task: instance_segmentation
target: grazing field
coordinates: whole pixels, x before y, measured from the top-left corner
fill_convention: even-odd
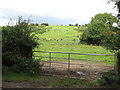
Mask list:
[[[76,26],[59,26],[55,25],[57,26],[47,26],[47,31],[45,33],[41,34],[36,34],[39,38],[39,43],[43,43],[37,48],[33,50],[36,51],[49,51],[64,52],[81,53],[99,54],[105,54],[112,55],[114,54],[108,51],[104,48],[100,46],[87,45],[79,44],[78,45],[79,41],[79,37],[81,36],[82,32],[79,32],[77,31],[78,27]],[[92,56],[92,57],[89,55],[72,55],[71,58],[77,58],[91,60],[89,59],[95,60],[108,61],[108,64],[113,65],[113,63],[114,57],[112,56]],[[67,55],[63,54],[52,54],[53,57],[58,57],[67,58]],[[48,53],[35,53],[35,56],[41,56],[48,57]],[[84,30],[84,27],[82,27],[78,29]],[[47,60],[49,59],[43,58],[41,59],[43,60]]]
[[[2,83],[4,88],[96,88],[103,87],[105,86],[100,86],[98,82],[95,80],[99,78],[99,71],[101,72],[100,74],[104,72],[102,71],[107,71],[112,68],[107,67],[109,68],[100,67],[100,68],[94,66],[92,62],[91,66],[88,66],[85,64],[88,64],[83,60],[84,61],[69,60],[75,65],[71,65],[70,70],[74,71],[73,72],[69,72],[66,74],[69,76],[77,77],[76,78],[76,79],[65,77],[66,76],[65,72],[67,72],[68,71],[64,71],[65,67],[68,68],[67,64],[65,65],[56,63],[52,64],[52,66],[51,73],[48,68],[43,68],[43,75],[31,75],[22,73],[16,74],[18,73],[9,72],[9,71],[3,74],[3,76]],[[100,46],[87,45],[79,44],[79,37],[80,37],[83,31],[81,30],[82,32],[78,32],[77,29],[79,27],[73,26],[47,26],[46,32],[42,34],[37,34],[35,35],[39,37],[38,42],[41,44],[37,47],[39,48],[35,48],[34,51],[42,51],[61,52],[82,53],[99,54],[108,54],[112,55],[114,54],[110,52]],[[114,61],[114,57],[112,56],[100,56],[82,55],[77,55],[73,54],[72,56],[71,54],[71,58],[75,58],[84,59],[91,60],[108,61],[108,62],[105,63],[109,65],[114,65],[114,63],[109,61]],[[39,57],[34,57],[37,59],[46,60],[46,61],[50,59],[48,58],[40,58],[43,57],[48,57],[49,55],[49,53],[36,53],[38,52],[34,53],[34,56],[41,56]],[[68,54],[64,54],[52,53],[52,57],[65,58],[69,57],[68,56]],[[60,74],[56,77],[52,76],[44,76],[44,74],[50,74],[48,73],[55,74]],[[76,76],[76,72],[86,74],[82,76],[78,74]],[[77,66],[74,64],[80,64],[79,63],[87,66],[78,65]],[[66,60],[64,59],[60,59],[60,61],[64,62]],[[56,65],[60,70],[56,70],[58,69],[55,67]],[[101,63],[97,64],[95,65],[100,65]],[[58,66],[60,66],[63,68],[59,68]],[[82,26],[81,29],[83,28],[84,31],[84,29]],[[58,60],[56,59],[55,59],[56,61]],[[90,67],[93,66],[93,68]],[[62,71],[61,69],[62,69],[64,70]],[[48,66],[50,65],[49,63]],[[52,70],[53,68],[53,72]]]

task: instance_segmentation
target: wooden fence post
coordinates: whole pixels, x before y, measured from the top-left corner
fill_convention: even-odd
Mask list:
[[[68,53],[68,72],[70,72],[70,53]]]

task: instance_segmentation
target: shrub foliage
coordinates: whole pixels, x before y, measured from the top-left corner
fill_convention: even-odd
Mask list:
[[[108,71],[108,72],[103,74],[101,78],[101,79],[98,80],[98,81],[101,85],[113,87],[119,87],[120,85],[120,75],[119,75],[113,70],[112,70]]]
[[[22,17],[19,17],[18,22],[13,26],[14,25],[9,25],[2,27],[2,39],[3,43],[2,52],[3,62],[2,60],[2,65],[8,67],[12,70],[18,72],[26,72],[35,73],[39,71],[41,67],[41,66],[37,60],[33,60],[32,58],[33,52],[32,50],[38,45],[37,38],[34,33],[35,31],[35,26],[34,26],[30,24],[29,23],[30,20],[23,20]]]
[[[80,42],[86,44],[87,44],[99,45],[103,42],[101,41],[105,39],[103,38],[107,36],[103,33],[107,33],[105,32],[110,31],[113,29],[113,23],[117,23],[117,21],[118,21],[116,17],[115,17],[110,14],[105,13],[103,14],[99,14],[95,15],[87,26],[87,30],[85,30],[85,31],[80,38]]]
[[[42,23],[41,25],[49,26],[49,24],[47,23]]]

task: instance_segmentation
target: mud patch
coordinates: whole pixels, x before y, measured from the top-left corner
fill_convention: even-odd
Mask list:
[[[94,81],[100,78],[103,73],[108,71],[114,69],[114,67],[106,65],[105,63],[100,63],[102,62],[96,63],[92,63],[88,61],[75,61],[70,63],[70,67],[68,70],[68,62],[62,61],[53,61],[50,63],[51,62],[46,62],[42,63],[44,64],[43,70],[43,74],[47,75],[60,76],[64,76],[72,78],[84,79],[90,81]]]

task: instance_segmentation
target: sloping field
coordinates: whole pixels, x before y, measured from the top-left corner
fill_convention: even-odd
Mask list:
[[[45,33],[41,34],[37,34],[37,35],[39,38],[39,43],[42,43],[39,47],[34,50],[35,51],[51,51],[64,52],[81,53],[99,54],[108,54],[112,55],[112,53],[108,51],[104,48],[103,48],[100,46],[86,45],[78,44],[79,42],[79,37],[81,36],[82,32],[79,32],[75,29],[79,28],[75,26],[48,26],[45,28],[47,28]],[[92,56],[92,61],[93,60],[99,60],[108,61],[109,64],[113,65],[113,63],[109,62],[109,61],[113,61],[114,59],[114,57],[98,56]],[[91,57],[86,55],[87,56],[83,55],[79,56],[80,55],[72,55],[71,58],[75,58],[88,59],[88,60],[91,59]],[[36,56],[48,57],[50,55],[47,53],[35,53],[35,57]],[[58,54],[52,54],[53,57],[66,58],[67,56],[68,55]],[[46,58],[42,58],[42,60],[49,60]],[[81,29],[83,28],[84,31],[84,28],[85,27],[81,27]]]

